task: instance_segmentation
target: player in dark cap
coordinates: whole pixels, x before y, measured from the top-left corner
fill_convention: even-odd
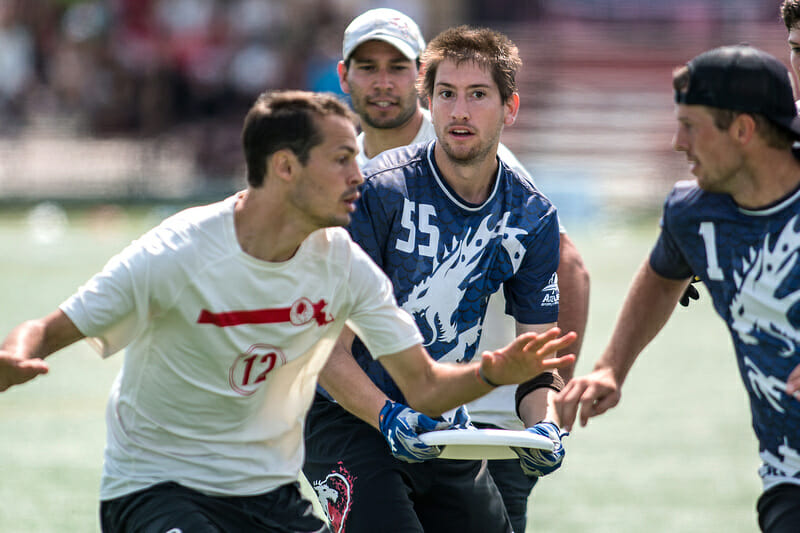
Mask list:
[[[694,272],[708,288],[715,308],[730,330],[741,375],[750,400],[753,427],[759,444],[764,491],[757,504],[760,528],[767,533],[797,532],[800,523],[800,319],[800,166],[791,147],[800,136],[800,122],[795,107],[789,71],[777,58],[746,44],[717,48],[701,54],[673,73],[678,126],[673,142],[675,150],[685,152],[696,180],[678,182],[665,202],[659,239],[634,279],[608,345],[590,374],[572,380],[556,398],[563,425],[570,429],[580,409],[581,425],[619,403],[621,386],[638,355],[665,324]]]

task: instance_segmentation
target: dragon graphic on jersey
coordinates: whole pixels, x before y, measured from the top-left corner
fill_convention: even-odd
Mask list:
[[[743,343],[753,345],[759,343],[756,334],[769,335],[779,340],[785,347],[780,353],[784,358],[794,354],[800,339],[800,331],[789,322],[788,312],[790,308],[800,301],[800,290],[779,297],[779,291],[784,281],[792,272],[797,262],[800,251],[800,232],[794,230],[798,216],[794,216],[786,225],[780,234],[774,246],[770,247],[770,234],[765,237],[761,250],[750,249],[749,258],[742,258],[742,273],[734,271],[734,279],[737,291],[729,307],[731,319],[731,328],[735,330]]]
[[[451,248],[445,252],[441,262],[434,256],[433,273],[414,287],[401,307],[414,316],[421,316],[432,334],[424,342],[425,347],[437,342],[450,343],[460,336],[455,316],[468,286],[486,274],[480,268],[480,259],[487,249],[487,244],[491,239],[500,238],[516,273],[526,251],[518,237],[527,233],[523,230],[506,226],[509,213],[505,213],[502,219],[492,226],[490,215],[483,219],[473,234],[470,228],[461,242],[454,238]],[[449,352],[459,357],[464,354],[467,346],[477,342],[483,318],[478,317],[474,325],[461,333],[458,346]]]
[[[313,482],[313,487],[325,513],[333,533],[343,533],[345,529],[345,522],[352,505],[353,486],[354,476],[339,462],[337,471],[332,472],[323,480]]]

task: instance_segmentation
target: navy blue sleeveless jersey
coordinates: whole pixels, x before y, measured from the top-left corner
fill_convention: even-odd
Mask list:
[[[557,321],[559,296],[556,275],[559,259],[559,227],[555,207],[530,182],[500,162],[494,186],[487,200],[479,205],[464,202],[442,179],[433,158],[434,141],[387,151],[367,167],[358,205],[349,227],[352,237],[387,274],[392,282],[398,304],[413,316],[424,338],[424,345],[433,358],[440,361],[463,362],[471,360],[476,352],[489,296],[503,286],[508,313],[523,324],[543,324]],[[357,338],[353,350],[355,358],[375,383],[393,400],[405,402],[401,392],[378,361],[374,361]]]
[[[732,336],[740,373],[749,396],[753,428],[758,439],[762,465],[760,472],[766,489],[780,482],[800,483],[800,402],[784,393],[785,383],[789,374],[800,362],[800,216],[800,190],[770,207],[754,211],[739,208],[729,195],[704,192],[693,182],[679,182],[667,198],[663,213],[661,234],[650,256],[650,265],[658,274],[673,279],[686,278],[693,273],[701,278],[710,292],[715,309],[726,323]]]

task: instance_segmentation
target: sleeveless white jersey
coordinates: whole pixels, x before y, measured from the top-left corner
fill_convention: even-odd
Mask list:
[[[507,429],[523,429],[524,426],[516,414],[515,403],[516,385],[501,386],[486,395],[468,404],[469,413],[473,421],[495,425]],[[511,342],[516,336],[514,319],[505,313],[505,299],[502,290],[498,290],[490,299],[479,347],[476,353],[500,348]],[[428,142],[436,137],[429,110],[423,108],[423,121],[417,134],[409,145]],[[497,156],[515,171],[533,181],[530,175],[511,150],[501,143],[498,147]],[[375,158],[367,158],[364,148],[364,133],[362,132],[356,137],[359,150],[357,161],[359,167],[364,168]],[[560,233],[566,233],[565,227],[559,223]]]
[[[422,340],[413,320],[396,305],[388,279],[340,227],[312,232],[289,261],[278,263],[260,261],[242,251],[236,238],[233,215],[236,195],[221,202],[187,210],[172,217],[127,247],[60,307],[105,358],[127,345],[123,366],[111,390],[107,411],[107,438],[100,499],[112,499],[169,479],[210,495],[251,495],[265,492],[298,479],[304,455],[302,430],[319,374],[345,322],[356,331],[376,357],[405,349]]]

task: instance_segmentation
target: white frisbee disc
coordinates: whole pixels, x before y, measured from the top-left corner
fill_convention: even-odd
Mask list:
[[[497,429],[454,429],[424,433],[419,436],[423,443],[430,446],[445,446],[439,458],[448,459],[475,460],[484,459],[513,459],[518,457],[511,447],[534,448],[549,451],[553,451],[554,445],[549,438],[526,431],[520,431]]]

